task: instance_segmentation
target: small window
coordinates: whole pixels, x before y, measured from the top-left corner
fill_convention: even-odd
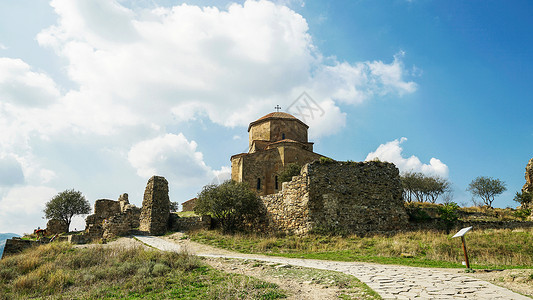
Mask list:
[[[278,176],[275,176],[275,189],[278,190],[279,189],[278,180]]]
[[[257,178],[257,190],[261,190],[261,179],[259,178]]]
[[[282,139],[285,139],[285,133],[282,133]]]

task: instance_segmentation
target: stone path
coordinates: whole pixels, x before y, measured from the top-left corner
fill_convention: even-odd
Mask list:
[[[198,251],[190,253],[200,256],[245,259],[252,259],[312,268],[337,271],[352,275],[359,279],[379,294],[384,299],[518,299],[531,300],[531,298],[518,294],[504,288],[496,286],[490,283],[460,274],[448,272],[443,269],[437,269],[377,264],[357,262],[340,262],[319,260],[288,258],[246,254],[237,254],[215,248],[205,247],[210,250]],[[138,240],[155,248],[165,251],[183,251],[182,245],[161,238],[150,236],[135,236]]]

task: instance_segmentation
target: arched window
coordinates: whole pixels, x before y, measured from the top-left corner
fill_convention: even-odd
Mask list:
[[[261,179],[259,178],[257,178],[257,190],[261,190]]]
[[[278,190],[279,189],[278,180],[278,176],[275,176],[275,189]]]

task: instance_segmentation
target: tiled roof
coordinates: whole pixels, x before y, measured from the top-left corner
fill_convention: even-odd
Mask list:
[[[287,113],[281,112],[272,112],[262,117],[255,121],[259,121],[264,119],[273,118],[293,119],[298,119],[293,116]]]
[[[297,118],[290,114],[283,112],[272,112],[254,121],[249,124],[248,131],[250,131],[251,126],[261,123],[269,119],[289,119],[294,120],[302,124],[308,128],[308,125],[307,125]]]

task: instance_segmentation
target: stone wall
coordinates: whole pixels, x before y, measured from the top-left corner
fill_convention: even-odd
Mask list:
[[[168,181],[163,177],[157,176],[153,176],[148,182],[145,190],[141,213],[139,230],[147,232],[156,235],[160,235],[165,234],[168,228],[170,209],[170,202],[168,194]]]
[[[139,221],[141,210],[137,207],[130,205],[124,206],[124,211],[116,215],[105,220],[102,225],[103,232],[102,237],[105,239],[109,239],[130,234],[135,229],[139,228]]]
[[[32,247],[34,247],[44,244],[38,241],[24,240],[23,240],[19,238],[13,238],[11,239],[7,239],[6,242],[2,256],[2,258],[11,255],[21,252],[25,249]]]
[[[69,229],[66,223],[60,220],[54,219],[52,219],[47,222],[46,232],[47,230],[47,235],[53,235],[61,233],[69,232],[68,228]]]
[[[210,216],[206,216],[184,217],[177,217],[177,215],[173,214],[175,217],[173,217],[171,230],[174,231],[181,231],[202,230],[206,230],[210,229],[212,224],[212,220]]]
[[[528,192],[533,193],[533,157],[528,163],[526,166],[526,170],[525,175],[526,182],[523,187],[522,190],[522,192]]]
[[[108,239],[127,234],[133,230],[139,228],[139,219],[141,210],[133,205],[129,204],[128,195],[127,193],[120,195],[118,201],[105,199],[95,200],[94,213],[86,218],[86,230],[84,235],[86,240],[94,240],[104,238]]]
[[[303,166],[300,176],[295,176],[292,181],[283,184],[283,190],[276,194],[261,197],[267,211],[268,227],[274,230],[298,234],[305,234],[312,231],[327,233],[352,233],[362,235],[369,233],[387,233],[406,229],[408,225],[408,218],[403,205],[402,190],[398,169],[392,163],[376,162],[365,162],[361,163],[345,162],[334,162],[324,163],[314,162]]]

